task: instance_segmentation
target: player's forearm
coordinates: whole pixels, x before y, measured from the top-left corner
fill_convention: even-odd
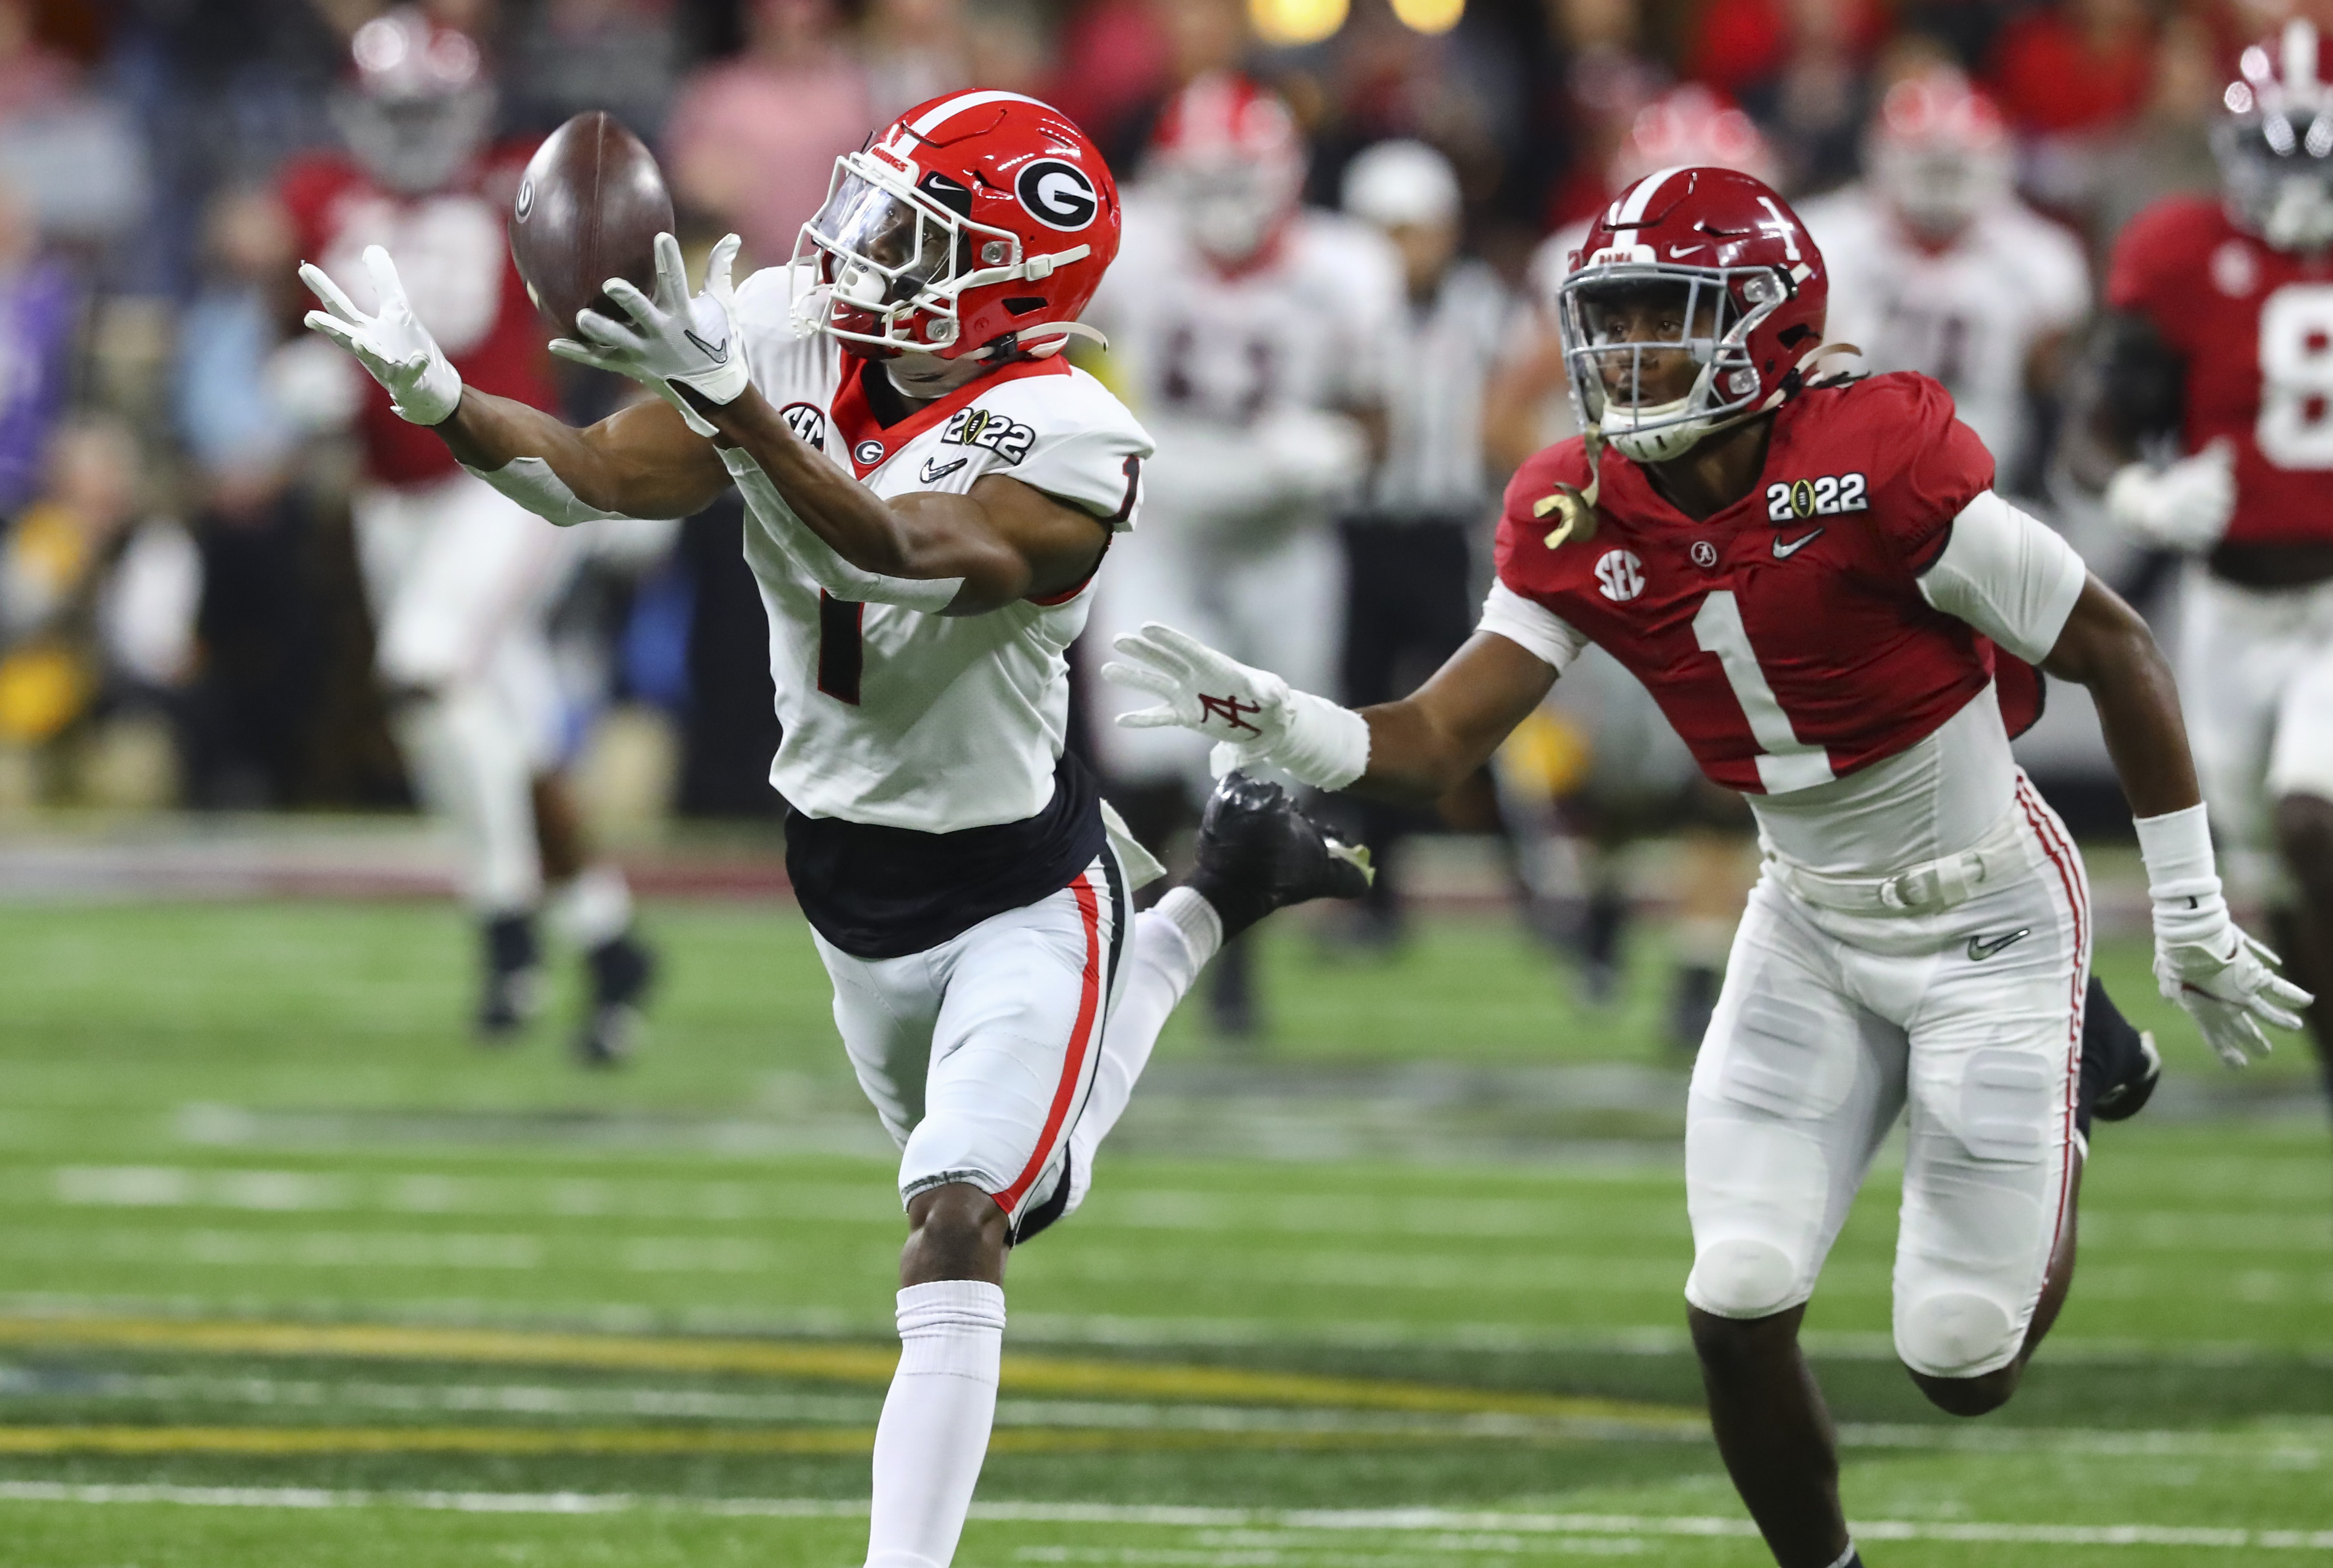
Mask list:
[[[1473,744],[1443,729],[1414,697],[1359,710],[1371,736],[1368,765],[1362,775],[1348,787],[1350,793],[1398,804],[1425,806],[1440,799],[1473,774],[1495,749],[1496,742]]]
[[[1480,630],[1418,690],[1404,699],[1360,710],[1371,736],[1368,767],[1349,788],[1358,793],[1401,803],[1424,804],[1439,799],[1483,766],[1504,740],[1543,700],[1557,677],[1554,669],[1503,635]]]
[[[2172,669],[2145,622],[2128,605],[2092,580],[2043,669],[2052,675],[2079,683],[2090,690],[2112,762],[2135,815],[2144,818],[2185,810],[2201,799]]]
[[[697,405],[724,438],[753,458],[802,524],[852,568],[882,576],[916,581],[961,579],[984,601],[1005,603],[1029,591],[1027,563],[1000,544],[984,526],[980,506],[966,496],[929,493],[887,501],[800,439],[757,390],[750,389],[730,405]]]
[[[615,482],[605,463],[579,431],[547,412],[466,386],[453,415],[432,428],[463,466],[483,472],[497,471],[519,458],[533,457],[545,461],[562,482],[587,504],[615,511]]]

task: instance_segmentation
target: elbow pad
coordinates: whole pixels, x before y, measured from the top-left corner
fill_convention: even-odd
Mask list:
[[[608,520],[626,515],[592,508],[578,497],[542,458],[529,457],[514,458],[501,468],[487,472],[464,464],[466,470],[528,511],[557,525],[569,526],[584,522]]]
[[[954,601],[965,583],[962,577],[924,580],[898,578],[866,571],[849,563],[801,519],[759,465],[741,447],[723,448],[722,457],[752,509],[773,538],[819,587],[839,600],[896,605],[930,614],[941,613]]]

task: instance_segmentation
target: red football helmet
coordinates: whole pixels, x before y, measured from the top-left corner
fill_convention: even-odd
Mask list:
[[[1579,418],[1631,459],[1657,462],[1678,457],[1715,429],[1778,405],[1798,390],[1821,344],[1829,283],[1821,255],[1794,212],[1764,183],[1732,169],[1675,167],[1654,172],[1622,192],[1594,221],[1557,293],[1559,328]],[[1682,351],[1700,369],[1684,395],[1648,404],[1640,390],[1656,374],[1645,356]],[[1647,320],[1661,323],[1656,336],[1643,335]]]
[[[1666,91],[1637,111],[1627,136],[1613,157],[1608,174],[1611,188],[1623,189],[1655,170],[1680,166],[1734,168],[1771,185],[1779,176],[1771,149],[1752,118],[1723,96],[1701,83],[1685,83]]]
[[[493,127],[497,100],[478,44],[466,33],[436,23],[415,5],[384,11],[358,28],[351,40],[350,72],[330,102],[331,114],[353,156],[381,186],[408,195],[432,192],[450,183],[485,143]]]
[[[1195,79],[1175,95],[1162,111],[1145,160],[1144,173],[1176,206],[1189,240],[1204,255],[1226,267],[1238,267],[1266,249],[1298,209],[1308,164],[1304,143],[1288,108],[1275,93],[1248,78],[1225,72],[1212,72]]]
[[[2319,72],[2320,34],[2317,25],[2304,18],[2288,20],[2279,34],[2244,50],[2240,62],[2242,79],[2227,86],[2222,98],[2227,112],[2213,127],[2213,140],[2230,211],[2236,221],[2280,251],[2319,251],[2333,245],[2333,87]]]
[[[792,262],[816,271],[818,283],[801,302],[802,319],[870,358],[913,351],[945,359],[1038,358],[1058,351],[1080,327],[1076,321],[1118,249],[1122,215],[1114,178],[1094,144],[1065,115],[1036,99],[998,90],[946,94],[911,110],[871,139],[867,149],[839,158],[828,198],[802,233]]]
[[[1869,130],[1867,159],[1876,187],[1903,223],[1919,236],[1940,242],[1956,236],[1986,207],[2007,197],[2013,185],[2013,152],[2007,125],[1994,103],[1956,71],[1942,68],[1901,80],[1887,91]]]

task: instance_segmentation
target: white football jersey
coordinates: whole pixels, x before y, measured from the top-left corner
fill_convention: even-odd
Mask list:
[[[1281,451],[1313,439],[1330,451],[1340,448],[1319,436],[1318,412],[1383,403],[1402,331],[1404,288],[1399,257],[1382,233],[1341,215],[1308,208],[1294,216],[1269,258],[1228,276],[1190,245],[1170,205],[1138,192],[1127,197],[1122,250],[1084,317],[1109,336],[1111,375],[1158,441],[1153,476],[1153,505],[1179,515],[1197,510],[1232,515],[1274,508],[1305,486],[1303,454]],[[1350,471],[1345,487],[1356,486],[1367,475]]]
[[[773,787],[803,814],[936,833],[1032,818],[1051,801],[1068,717],[1066,649],[1086,624],[1092,582],[1045,603],[1022,601],[985,614],[959,617],[832,599],[787,552],[792,522],[762,517],[749,495],[745,551],[770,618],[772,669],[782,738],[770,774]],[[870,413],[858,377],[866,362],[843,353],[835,340],[797,327],[787,268],[757,272],[739,288],[736,321],[754,382],[798,434],[880,496],[967,491],[980,477],[1000,473],[1091,512],[1117,532],[1133,527],[1152,441],[1107,388],[1058,357],[1001,369],[885,428]]]
[[[2014,471],[2033,439],[2025,383],[2029,358],[2037,341],[2076,326],[2089,310],[2088,267],[2080,244],[2071,233],[2012,198],[1988,210],[1941,251],[1920,245],[1890,216],[1877,193],[1858,185],[1805,204],[1798,210],[1828,265],[1830,282],[1827,339],[1858,345],[1871,371],[1914,370],[1931,376],[1953,392],[1959,418],[1982,438],[2005,472]]]

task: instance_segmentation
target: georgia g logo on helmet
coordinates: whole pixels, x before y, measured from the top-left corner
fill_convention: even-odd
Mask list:
[[[1021,170],[1014,181],[1015,193],[1022,206],[1041,223],[1058,231],[1073,232],[1090,225],[1100,207],[1092,180],[1078,166],[1064,159],[1048,158],[1033,160]]]

